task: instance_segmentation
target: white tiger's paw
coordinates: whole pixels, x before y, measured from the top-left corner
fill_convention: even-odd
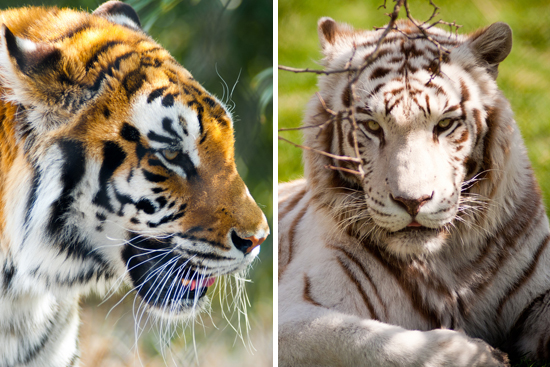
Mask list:
[[[436,337],[437,341],[433,345],[432,356],[426,356],[424,366],[429,367],[451,366],[462,367],[510,367],[509,360],[507,354],[491,346],[486,342],[480,339],[475,338],[471,338],[460,332],[448,330],[433,330],[429,333]]]
[[[445,356],[446,362],[442,364],[437,363],[433,366],[448,366],[452,365],[468,367],[510,367],[510,362],[506,354],[498,349],[491,346],[481,339],[470,338],[462,333],[453,332],[461,337],[459,338],[452,337],[453,340],[440,340],[440,344],[441,350],[447,349],[449,353]],[[468,339],[466,340],[456,340],[458,339]]]
[[[480,349],[483,353],[484,361],[481,361],[474,366],[478,366],[499,367],[511,367],[510,362],[507,354],[489,345],[481,339],[472,339],[479,345]]]

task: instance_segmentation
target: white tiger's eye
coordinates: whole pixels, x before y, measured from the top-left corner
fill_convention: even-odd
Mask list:
[[[451,120],[449,119],[445,119],[440,121],[439,120],[438,127],[442,130],[444,130],[448,128],[451,124]]]
[[[374,131],[378,131],[380,128],[380,124],[373,120],[368,120],[367,122],[367,126],[370,130]]]
[[[161,151],[162,155],[168,160],[172,160],[174,159],[178,156],[179,152],[177,151],[165,149]]]

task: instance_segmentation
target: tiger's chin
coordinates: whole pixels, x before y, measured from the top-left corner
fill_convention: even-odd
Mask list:
[[[169,305],[162,305],[154,303],[149,303],[144,300],[146,303],[146,308],[148,312],[159,319],[169,321],[167,322],[189,321],[195,319],[199,313],[207,310],[210,305],[210,300],[208,296],[206,296],[207,291],[207,287],[200,289],[196,296],[191,294],[190,297],[177,300],[171,299]]]
[[[380,242],[385,248],[389,252],[400,258],[407,258],[430,254],[439,252],[443,248],[448,236],[448,232],[440,228],[430,228],[422,226],[417,228],[411,228],[407,227],[401,230],[393,232],[386,231],[380,238]]]

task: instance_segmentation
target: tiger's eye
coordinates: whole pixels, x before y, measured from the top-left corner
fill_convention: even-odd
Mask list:
[[[380,128],[380,124],[373,120],[369,120],[367,123],[368,128],[373,131],[378,131]]]
[[[449,127],[451,123],[451,120],[449,119],[445,119],[440,121],[439,120],[438,127],[441,129],[445,129]]]
[[[179,152],[177,151],[165,149],[161,151],[162,155],[168,160],[172,160],[174,159],[178,156]]]

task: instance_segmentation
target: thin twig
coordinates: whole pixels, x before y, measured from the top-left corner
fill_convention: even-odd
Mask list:
[[[349,71],[348,69],[328,70],[311,69],[307,68],[303,69],[298,68],[294,68],[281,65],[279,65],[278,68],[280,70],[288,71],[296,73],[304,73],[323,74],[327,75],[334,74],[347,72]]]
[[[338,171],[341,171],[355,175],[361,175],[361,172],[342,167],[339,167],[331,165],[326,165],[323,167],[330,169]]]
[[[358,158],[357,158],[346,156],[341,156],[333,154],[313,148],[301,145],[293,142],[280,136],[278,136],[278,140],[281,140],[291,144],[299,148],[306,150],[312,151],[326,156],[337,160],[352,162],[356,163],[360,163],[362,161]]]

